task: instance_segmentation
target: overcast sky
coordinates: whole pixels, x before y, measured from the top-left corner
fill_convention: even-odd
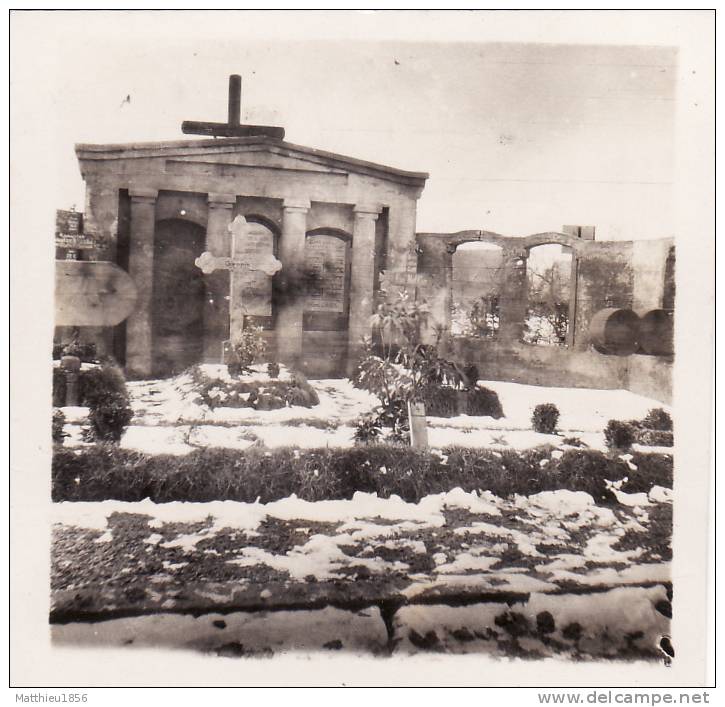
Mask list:
[[[249,122],[283,125],[288,141],[411,170],[431,173],[418,208],[418,231],[493,230],[511,236],[558,229],[564,224],[596,225],[598,239],[638,239],[673,235],[672,186],[674,163],[673,141],[677,52],[672,48],[513,43],[424,41],[370,41],[371,32],[360,31],[357,39],[309,41],[298,41],[304,32],[266,38],[270,16],[217,15],[217,23],[199,22],[196,15],[97,15],[47,33],[34,47],[16,47],[15,89],[32,90],[32,82],[40,77],[52,111],[43,118],[55,141],[48,168],[57,181],[55,201],[42,206],[52,209],[83,204],[83,187],[73,149],[74,142],[114,142],[182,139],[182,120],[226,120],[227,75],[237,72],[243,76],[242,118]],[[13,130],[33,130],[32,119]],[[52,31],[52,16],[43,27]]]

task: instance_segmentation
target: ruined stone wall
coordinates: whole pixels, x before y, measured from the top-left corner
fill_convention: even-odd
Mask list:
[[[431,309],[431,322],[427,340],[433,341],[431,328],[442,325],[448,332],[443,338],[443,348],[451,356],[465,363],[477,363],[482,378],[506,380],[532,384],[568,387],[625,388],[667,402],[672,400],[672,359],[666,357],[635,354],[628,356],[605,355],[594,350],[589,332],[592,315],[604,308],[635,309],[639,313],[661,307],[667,279],[666,262],[673,246],[671,239],[643,242],[601,242],[580,239],[561,233],[545,233],[523,238],[503,236],[483,231],[468,231],[448,234],[418,233],[418,298],[427,302]],[[500,325],[496,336],[490,339],[450,336],[452,264],[452,256],[458,246],[473,241],[492,243],[502,248],[504,268],[500,301]],[[522,341],[523,324],[527,309],[526,259],[532,247],[549,243],[557,243],[570,248],[574,258],[569,326],[570,335],[566,346],[542,346],[526,344]]]

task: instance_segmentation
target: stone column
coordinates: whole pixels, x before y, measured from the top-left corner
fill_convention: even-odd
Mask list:
[[[126,349],[126,366],[129,373],[138,376],[150,376],[152,372],[152,308],[154,261],[155,208],[158,191],[151,189],[132,189],[129,190],[131,200],[130,236],[129,251],[129,273],[137,286],[137,297],[136,308],[127,320]]]
[[[364,339],[371,336],[372,331],[371,322],[374,298],[375,232],[375,224],[381,209],[378,205],[355,205],[354,211],[350,292],[347,368],[350,374],[363,349]]]
[[[527,260],[527,251],[518,252],[514,251],[505,251],[503,255],[504,259],[504,268],[503,289],[500,302],[500,320],[499,339],[502,343],[513,344],[520,342],[522,338],[527,307],[527,280],[526,276]]]
[[[223,358],[223,344],[229,337],[230,274],[228,270],[219,270],[204,276],[205,288],[203,357],[204,363],[221,363]],[[233,208],[236,202],[236,196],[229,194],[208,193],[208,215],[205,250],[216,256],[227,257],[231,256],[231,236],[228,227],[232,220]]]
[[[309,200],[294,200],[286,199],[283,204],[282,232],[279,241],[279,259],[282,264],[277,295],[277,313],[275,326],[277,346],[277,357],[283,363],[292,367],[299,367],[302,353],[303,317],[305,291],[304,286],[304,254],[307,216],[310,206]]]

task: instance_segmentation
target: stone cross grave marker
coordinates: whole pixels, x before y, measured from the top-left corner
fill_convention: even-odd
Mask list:
[[[208,251],[203,252],[195,261],[195,265],[201,269],[204,274],[210,274],[218,270],[230,270],[230,302],[229,306],[230,322],[230,340],[224,344],[224,349],[228,350],[233,342],[240,338],[243,329],[244,315],[250,313],[245,310],[244,293],[249,283],[249,273],[261,272],[271,277],[282,268],[282,263],[271,253],[247,248],[245,243],[248,233],[248,225],[244,216],[238,215],[228,226],[232,239],[231,257],[217,256]]]

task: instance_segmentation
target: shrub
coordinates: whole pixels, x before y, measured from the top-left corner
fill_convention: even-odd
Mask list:
[[[230,500],[265,503],[287,497],[293,493],[303,500],[350,499],[357,490],[376,494],[383,499],[395,494],[409,502],[416,502],[425,496],[459,487],[466,491],[486,489],[500,497],[561,489],[589,492],[599,503],[613,501],[603,481],[630,477],[623,489],[628,492],[647,491],[653,485],[672,486],[672,457],[658,454],[633,455],[637,470],[633,471],[621,461],[591,450],[570,450],[541,469],[539,462],[550,455],[550,448],[495,452],[484,449],[451,448],[446,450],[447,460],[427,451],[386,444],[371,444],[345,449],[294,450],[287,448],[268,450],[253,448],[244,451],[212,448],[195,451],[185,456],[160,455],[152,456],[119,448],[115,445],[99,444],[77,450],[57,446],[54,451],[52,470],[52,495],[54,501],[98,501],[110,499],[136,501],[148,498],[156,502]]]
[[[128,397],[118,393],[108,393],[105,397],[97,399],[90,407],[89,418],[93,435],[98,440],[113,442],[119,442],[125,429],[131,421],[133,412],[129,405]]]
[[[629,449],[636,439],[636,430],[630,423],[616,420],[609,420],[604,430],[605,441],[608,447],[615,449],[620,449],[624,450]]]
[[[458,415],[459,405],[459,399],[462,393],[450,387],[432,384],[425,387],[421,392],[421,401],[425,403],[426,414],[431,416],[449,418]]]
[[[64,431],[65,417],[62,411],[58,410],[54,410],[52,418],[52,441],[56,444],[63,444],[64,438],[68,436]]]
[[[608,490],[605,481],[618,481],[629,475],[630,468],[621,460],[608,458],[605,454],[592,450],[576,450],[566,450],[555,467],[558,488],[586,491],[598,502],[610,502],[615,500],[612,492]]]
[[[278,363],[274,362],[267,363],[267,373],[270,378],[277,378],[280,373],[280,367]]]
[[[534,409],[531,420],[533,429],[537,432],[545,434],[555,434],[560,414],[556,405],[549,403],[537,405]]]
[[[227,365],[230,375],[238,375],[244,372],[250,371],[250,366],[266,352],[266,342],[262,335],[262,327],[246,327],[242,332],[239,338],[233,342],[232,347],[236,361]]]
[[[79,383],[81,405],[93,408],[97,406],[107,397],[120,396],[128,400],[128,394],[123,373],[117,366],[108,363],[81,371]]]
[[[670,414],[661,408],[655,408],[650,410],[641,422],[643,427],[647,429],[665,432],[672,431],[673,427],[673,423]]]
[[[475,416],[489,416],[495,419],[504,418],[504,413],[498,396],[496,392],[482,386],[475,386],[467,393],[468,414]]]

